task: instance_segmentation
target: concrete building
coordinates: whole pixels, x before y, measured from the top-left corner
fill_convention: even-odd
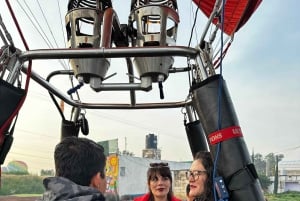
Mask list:
[[[300,162],[299,160],[297,161],[280,161],[278,165],[279,175],[278,182],[279,180],[278,191],[279,193],[289,191],[299,191],[300,193]]]
[[[145,145],[146,145],[145,149],[142,152],[143,159],[144,158],[149,158],[156,159],[160,160],[161,158],[161,150],[157,148],[157,136],[153,134],[149,134],[146,136],[146,140]]]

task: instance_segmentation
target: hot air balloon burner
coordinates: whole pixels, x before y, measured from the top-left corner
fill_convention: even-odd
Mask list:
[[[152,46],[161,47],[172,46],[176,44],[177,31],[179,20],[179,16],[177,10],[177,4],[176,0],[132,0],[131,5],[131,12],[129,18],[129,26],[131,30],[130,35],[132,39],[132,45],[136,47],[143,47]],[[161,57],[138,57],[134,58],[134,63],[141,78],[142,77],[150,77],[153,82],[157,82],[161,83],[167,79],[168,75],[169,68],[171,68],[174,62],[174,58],[171,56],[163,56]]]
[[[101,48],[101,30],[103,19],[104,11],[108,8],[112,7],[111,0],[70,0],[68,4],[68,12],[65,17],[67,37],[67,46],[70,48]],[[76,77],[80,82],[89,83],[92,88],[96,88],[100,85],[106,74],[110,65],[110,60],[106,58],[70,58],[70,63]]]

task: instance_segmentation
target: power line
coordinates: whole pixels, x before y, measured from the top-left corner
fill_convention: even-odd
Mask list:
[[[295,150],[300,148],[300,145],[297,145],[297,146],[284,149],[280,151],[274,152],[274,154],[277,154],[286,152]]]
[[[38,156],[38,155],[27,154],[16,152],[11,151],[8,153],[22,156],[25,156],[31,158],[35,158],[36,159],[37,158],[47,160],[51,160],[51,158],[47,157]]]

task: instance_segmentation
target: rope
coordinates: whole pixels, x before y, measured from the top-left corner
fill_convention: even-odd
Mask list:
[[[223,60],[223,45],[224,47],[223,40],[224,22],[225,4],[225,0],[222,0],[222,4],[221,21],[221,40],[220,63],[220,75],[221,75],[219,79],[218,99],[218,128],[216,129],[220,130],[222,125],[222,113],[221,108],[222,110],[221,103],[222,98],[223,78],[222,80],[223,66],[222,64]],[[214,200],[217,201],[217,195],[216,188],[214,185],[214,181],[217,175],[217,165],[219,157],[219,153],[221,148],[221,142],[217,144],[217,146],[214,163],[213,172],[213,186]]]

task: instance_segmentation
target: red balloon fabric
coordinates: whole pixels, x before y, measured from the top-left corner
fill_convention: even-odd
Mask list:
[[[262,1],[263,0],[226,0],[225,6],[224,9],[224,25],[223,29],[226,34],[231,35],[238,31],[248,20],[258,7]],[[213,10],[216,0],[193,0],[193,1],[207,17],[209,17]],[[215,25],[218,23],[218,19],[216,18],[212,20]]]

